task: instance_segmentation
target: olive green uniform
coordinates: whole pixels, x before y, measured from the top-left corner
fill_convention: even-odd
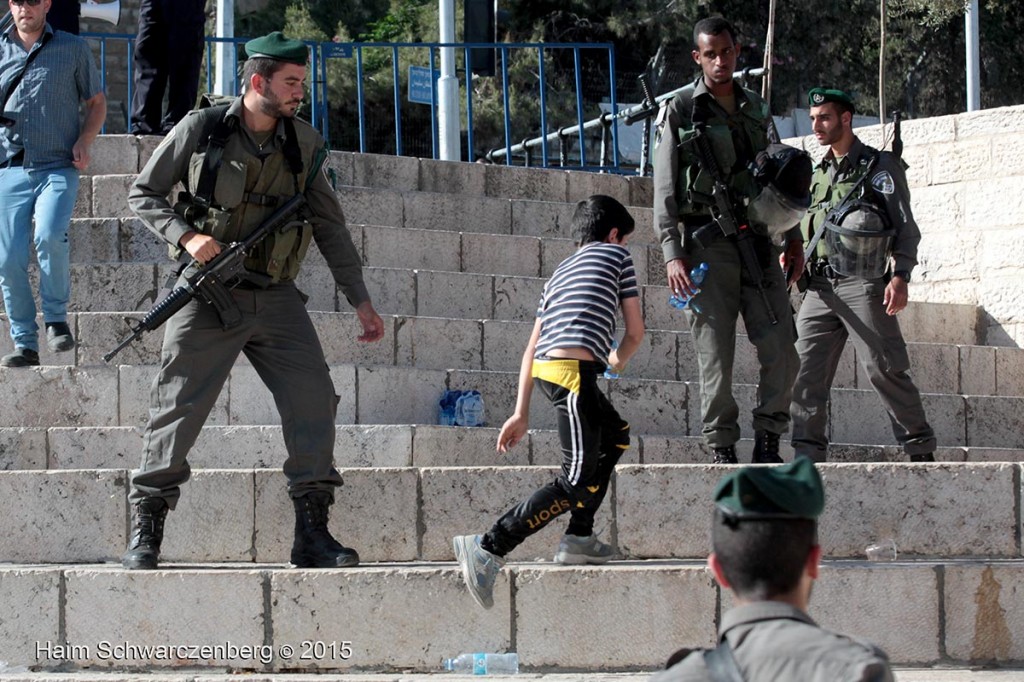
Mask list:
[[[891,421],[893,434],[909,456],[933,453],[937,442],[926,417],[919,392],[910,375],[907,348],[896,316],[887,315],[883,300],[888,278],[841,277],[829,267],[827,241],[821,238],[809,258],[810,284],[797,317],[797,350],[801,361],[793,392],[793,445],[795,454],[823,462],[826,458],[829,393],[845,343],[850,338],[871,385],[883,401]],[[839,204],[867,171],[871,158],[881,154],[859,190],[882,211],[896,231],[892,245],[893,271],[910,273],[915,265],[921,235],[910,208],[909,191],[902,162],[892,154],[871,149],[856,138],[846,157],[837,161],[830,150],[815,170],[811,188],[811,207],[801,224],[805,241],[810,241],[816,230],[821,230],[829,210]]]
[[[782,602],[762,601],[736,607],[723,614],[720,636],[728,641],[744,680],[748,682],[778,682],[784,680],[807,682],[891,682],[893,676],[885,653],[870,643],[821,629],[808,615],[791,605]],[[705,663],[702,650],[697,650],[669,669],[653,676],[650,682],[707,682],[713,680]]]
[[[753,423],[753,430],[781,434],[788,428],[792,384],[797,369],[792,316],[784,275],[777,261],[778,250],[766,236],[756,234],[753,238],[765,281],[766,293],[778,323],[772,325],[756,284],[742,266],[734,240],[721,237],[704,249],[694,240],[692,232],[711,221],[708,203],[712,180],[678,145],[694,134],[694,117],[683,96],[676,96],[659,115],[659,136],[654,155],[654,229],[662,248],[665,262],[681,258],[691,267],[702,261],[710,266],[697,301],[703,312],[685,311],[698,358],[703,434],[706,444],[713,449],[733,445],[740,439],[739,409],[732,392],[737,318],[742,314],[749,341],[756,347],[760,373]],[[716,101],[701,78],[695,85],[691,104],[698,120],[703,119],[716,157],[727,179],[734,201],[753,198],[759,190],[747,164],[768,145],[771,120],[766,103],[757,95],[734,82],[736,112],[730,114]]]
[[[160,144],[130,190],[129,205],[155,233],[176,248],[183,234],[193,229],[209,233],[224,243],[243,238],[299,189],[306,196],[305,222],[267,238],[246,260],[247,269],[267,275],[273,284],[242,282],[231,294],[242,315],[242,324],[225,331],[214,308],[195,299],[166,323],[160,371],[153,383],[149,422],[145,430],[141,468],[133,473],[131,501],[162,496],[172,509],[190,472],[187,457],[239,354],[243,352],[272,393],[280,414],[288,457],[284,465],[291,497],[300,497],[314,491],[331,491],[342,482],[333,464],[337,397],[319,341],[294,280],[310,240],[315,241],[349,303],[355,306],[369,300],[359,258],[334,191],[321,167],[328,151],[324,140],[312,127],[298,120],[293,121],[304,170],[301,177],[293,176],[284,158],[286,131],[283,121],[261,145],[243,123],[241,97],[227,108],[227,116],[237,118],[237,129],[228,137],[216,181],[210,218],[202,225],[191,227],[166,199],[180,180],[194,193],[204,157],[206,139],[222,112],[216,108],[189,113]]]

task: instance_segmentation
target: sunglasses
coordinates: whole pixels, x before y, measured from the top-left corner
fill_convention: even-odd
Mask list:
[[[11,4],[19,6],[27,5],[32,6],[38,6],[43,0],[10,0]]]

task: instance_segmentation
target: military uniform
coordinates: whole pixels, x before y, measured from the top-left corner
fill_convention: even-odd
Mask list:
[[[777,682],[784,680],[807,682],[888,682],[893,679],[886,654],[871,643],[821,629],[808,615],[789,604],[768,601],[751,603],[733,608],[723,615],[719,638],[728,641],[745,682]],[[702,651],[696,651],[669,669],[652,677],[650,682],[703,682],[715,680],[709,672]]]
[[[897,317],[887,314],[883,299],[889,275],[875,272],[865,277],[841,275],[828,260],[836,257],[827,239],[820,239],[808,259],[809,284],[797,317],[797,350],[801,361],[793,392],[793,446],[796,455],[824,462],[829,441],[826,434],[829,393],[844,345],[850,337],[869,381],[889,412],[894,435],[910,457],[930,460],[936,446],[935,435],[926,418],[921,397],[909,373],[909,358]],[[914,266],[921,235],[910,208],[909,191],[902,162],[893,154],[876,150],[855,139],[846,157],[836,160],[831,149],[817,167],[813,178],[811,208],[800,226],[808,243],[817,231],[822,230],[827,214],[855,188],[855,193],[876,208],[886,228],[894,231],[890,249],[882,253],[887,265],[890,254],[894,265],[893,271],[907,281]],[[868,173],[859,187],[854,186]]]
[[[760,591],[795,581],[795,587],[774,599],[755,600],[736,593],[737,605],[723,615],[716,649],[677,652],[672,658],[679,662],[654,676],[651,682],[775,682],[792,680],[802,682],[890,682],[893,678],[886,654],[871,643],[821,629],[798,605],[806,608],[810,595],[810,584],[800,582],[808,576],[808,564],[804,561],[800,573],[764,578],[762,558],[742,555],[745,547],[764,548],[756,551],[779,551],[771,541],[782,533],[792,541],[788,551],[797,552],[803,542],[816,544],[816,520],[824,508],[824,486],[814,464],[804,457],[777,467],[744,467],[722,478],[714,493],[716,510],[712,535],[717,561],[711,564],[717,579],[730,570],[733,584],[757,585]],[[792,565],[789,555],[775,566]],[[748,533],[737,540],[733,533]]]
[[[740,437],[739,409],[732,392],[737,318],[742,314],[749,341],[756,347],[760,371],[757,402],[753,411],[753,430],[782,435],[788,427],[791,388],[798,361],[793,345],[795,336],[784,274],[778,264],[776,248],[764,234],[753,237],[764,277],[767,296],[778,323],[772,325],[755,283],[742,266],[734,239],[720,238],[704,249],[694,241],[693,231],[709,223],[710,179],[678,145],[695,133],[695,122],[702,122],[735,201],[753,198],[760,189],[748,167],[757,153],[768,147],[771,116],[762,98],[735,83],[736,113],[729,114],[715,99],[701,78],[696,83],[691,98],[678,94],[660,113],[658,142],[654,154],[654,227],[666,262],[681,258],[691,266],[704,261],[710,266],[697,299],[703,312],[685,311],[698,357],[701,391],[701,409],[704,439],[709,448],[733,447]]]

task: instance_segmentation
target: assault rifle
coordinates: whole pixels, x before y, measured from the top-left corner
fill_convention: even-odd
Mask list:
[[[200,267],[179,286],[159,302],[134,326],[129,322],[132,334],[119,343],[115,349],[103,356],[104,361],[108,362],[122,350],[147,332],[157,329],[195,297],[215,307],[225,328],[229,328],[241,322],[239,314],[229,290],[238,285],[247,273],[244,264],[244,259],[251,248],[286,225],[293,215],[301,209],[306,200],[304,194],[298,193],[282,205],[242,241],[231,243],[213,259]]]
[[[698,128],[695,135],[681,145],[686,146],[702,170],[710,175],[713,182],[710,211],[713,221],[695,230],[693,237],[705,248],[721,236],[734,238],[743,267],[756,285],[772,325],[779,323],[768,298],[764,283],[764,273],[758,261],[753,242],[753,233],[745,220],[741,219],[731,198],[724,174],[715,157],[706,133],[703,129]]]

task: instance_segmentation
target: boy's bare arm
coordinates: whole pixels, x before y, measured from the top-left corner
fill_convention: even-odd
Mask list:
[[[533,387],[532,370],[533,360],[541,329],[541,319],[537,318],[530,338],[522,358],[519,379],[516,405],[514,413],[502,426],[497,443],[497,451],[506,452],[520,441],[528,430],[529,411]]]
[[[625,333],[617,349],[611,351],[608,358],[608,363],[617,373],[621,373],[630,359],[638,349],[643,338],[645,331],[639,297],[632,297],[623,300],[621,305],[625,327]]]

